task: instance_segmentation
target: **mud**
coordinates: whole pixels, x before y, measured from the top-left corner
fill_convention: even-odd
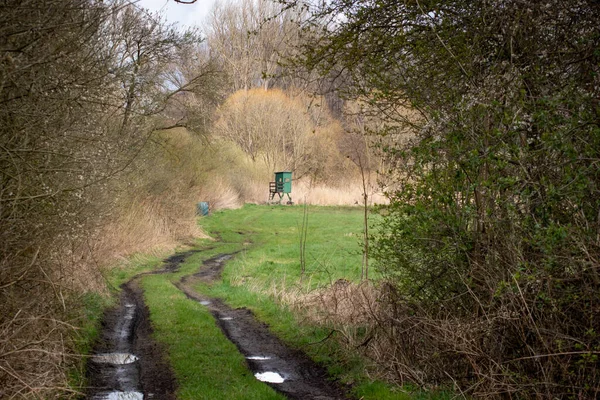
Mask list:
[[[195,273],[192,277],[200,280],[206,282],[213,282],[220,279],[223,268],[225,262],[233,258],[236,253],[230,254],[222,254],[207,260],[203,263],[202,267],[199,272]],[[185,277],[181,280],[184,284],[188,278],[188,277]]]
[[[191,250],[186,252],[174,254],[163,261],[164,266],[160,269],[154,271],[148,272],[138,275],[131,280],[133,280],[143,275],[153,274],[158,274],[173,273],[178,271],[187,258],[196,253],[200,253],[200,250]],[[208,248],[204,251],[212,249],[213,248]]]
[[[317,365],[302,352],[290,348],[270,332],[267,325],[256,320],[251,311],[245,308],[233,309],[217,298],[207,298],[200,295],[191,288],[194,282],[200,281],[211,282],[219,278],[224,264],[233,255],[221,255],[206,261],[200,271],[192,276],[185,277],[175,285],[185,293],[187,297],[204,305],[211,311],[217,323],[225,334],[237,347],[245,357],[249,368],[259,380],[266,382],[279,392],[292,399],[313,399],[318,400],[343,399],[347,398],[341,388],[329,380],[325,369]]]
[[[88,360],[87,370],[90,386],[87,392],[87,398],[94,400],[132,400],[153,399],[168,400],[175,399],[176,383],[174,375],[164,356],[165,350],[153,340],[148,310],[143,301],[143,294],[137,283],[137,279],[142,275],[171,273],[176,272],[184,261],[196,251],[190,251],[185,253],[176,254],[166,259],[162,268],[151,272],[137,275],[121,287],[122,291],[118,306],[105,312],[103,320],[100,338],[94,347],[93,356]]]
[[[175,400],[176,383],[172,370],[164,358],[165,350],[153,340],[148,310],[143,301],[143,294],[136,281],[142,275],[172,273],[178,271],[182,263],[197,250],[173,255],[166,259],[162,268],[155,271],[138,275],[123,286],[119,305],[105,313],[101,335],[88,362],[87,369],[91,384],[86,397],[93,400],[135,400],[150,399]],[[232,309],[219,299],[203,297],[192,289],[194,281],[212,282],[220,278],[224,263],[232,258],[233,254],[218,256],[205,261],[197,273],[181,279],[176,285],[189,298],[202,304],[209,309],[215,318],[216,323],[246,358],[247,365],[257,379],[267,383],[290,399],[334,400],[347,398],[340,387],[328,380],[327,372],[311,360],[303,353],[288,347],[269,331],[268,326],[256,320],[251,311],[245,308]]]

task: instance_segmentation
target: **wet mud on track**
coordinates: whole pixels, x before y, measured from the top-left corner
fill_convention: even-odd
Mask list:
[[[145,399],[174,400],[176,388],[175,379],[170,367],[163,356],[165,350],[151,338],[152,330],[148,310],[143,301],[143,294],[137,283],[137,278],[144,275],[176,272],[179,267],[194,251],[173,255],[165,260],[163,268],[152,272],[140,274],[121,286],[122,290],[118,306],[106,312],[103,319],[101,336],[94,347],[94,353],[87,363],[87,371],[90,382],[87,398],[94,400],[141,400]]]
[[[258,379],[266,382],[276,390],[292,399],[309,399],[320,400],[347,399],[343,391],[336,385],[329,381],[325,370],[317,365],[303,353],[288,347],[269,331],[267,325],[257,321],[250,310],[243,308],[233,309],[218,299],[205,297],[195,292],[192,288],[193,283],[198,281],[209,282],[219,279],[222,270],[225,262],[234,255],[221,255],[205,261],[199,272],[193,275],[182,278],[176,285],[189,298],[207,307],[211,312],[225,335],[237,346],[239,350],[246,358],[248,366]]]
[[[177,254],[166,259],[162,268],[152,272],[139,274],[123,285],[119,305],[105,313],[101,336],[94,348],[94,353],[88,362],[87,369],[91,384],[86,396],[90,400],[142,400],[146,399],[175,400],[176,384],[173,372],[163,356],[166,350],[153,340],[148,310],[143,301],[143,293],[137,282],[139,277],[150,274],[166,274],[176,272],[184,261],[197,250]],[[317,365],[303,353],[288,347],[269,331],[268,327],[255,319],[251,311],[245,308],[233,309],[218,299],[205,297],[192,290],[193,283],[200,281],[209,283],[219,279],[225,262],[232,258],[233,254],[216,256],[204,262],[197,273],[183,278],[174,284],[189,298],[207,307],[224,333],[246,358],[248,366],[256,378],[267,383],[290,399],[315,400],[334,400],[347,398],[340,388],[328,380],[326,371]]]

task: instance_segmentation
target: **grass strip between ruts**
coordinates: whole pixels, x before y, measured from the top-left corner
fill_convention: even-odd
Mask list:
[[[235,307],[245,306],[253,310],[259,319],[269,324],[274,333],[291,345],[303,349],[317,361],[327,365],[331,374],[352,385],[352,394],[357,398],[368,400],[440,399],[450,398],[447,393],[406,393],[410,388],[400,388],[379,382],[371,382],[364,374],[363,363],[360,358],[350,356],[332,341],[313,346],[327,335],[327,329],[307,325],[294,314],[260,291],[248,290],[248,285],[239,285],[241,278],[250,280],[254,287],[266,288],[274,282],[298,282],[300,268],[297,262],[299,243],[298,231],[303,211],[301,207],[280,207],[246,206],[241,209],[223,211],[201,221],[202,227],[219,241],[199,240],[198,247],[203,251],[189,256],[176,273],[143,276],[140,280],[153,325],[155,339],[165,345],[170,363],[178,380],[178,399],[284,399],[266,384],[256,380],[247,367],[244,358],[216,325],[214,319],[205,307],[189,299],[171,283],[199,271],[202,261],[219,254],[243,251],[227,264],[223,274],[223,280],[210,285],[198,284],[195,288],[199,293],[222,298]],[[352,208],[316,207],[310,209],[307,251],[308,257],[306,289],[317,287],[340,278],[356,281],[360,276],[360,210]],[[136,263],[133,270],[113,272],[108,280],[116,287],[137,272],[158,268],[161,262],[153,258]]]
[[[211,399],[216,400],[255,399],[259,400],[284,399],[285,397],[277,393],[269,386],[257,380],[247,368],[245,360],[234,345],[227,339],[216,325],[213,317],[205,307],[196,302],[190,300],[167,279],[162,274],[143,277],[142,284],[146,303],[149,309],[154,328],[154,337],[167,346],[169,360],[174,370],[178,383],[178,399]]]

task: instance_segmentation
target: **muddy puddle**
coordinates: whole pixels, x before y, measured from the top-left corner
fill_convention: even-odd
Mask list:
[[[108,354],[100,354],[92,356],[91,362],[102,364],[103,363],[117,365],[132,364],[139,359],[134,355],[129,353],[110,353]]]
[[[138,400],[149,399],[174,400],[176,388],[175,378],[163,355],[165,350],[153,340],[148,310],[143,301],[143,294],[137,283],[138,276],[150,274],[164,274],[176,272],[184,261],[196,250],[172,256],[165,260],[161,269],[148,273],[140,274],[124,285],[119,305],[105,313],[101,336],[88,363],[88,375],[92,384],[87,393],[88,400]],[[326,371],[314,363],[304,353],[289,348],[269,331],[268,326],[256,320],[251,311],[245,308],[233,309],[217,298],[206,298],[193,291],[192,286],[195,281],[211,282],[219,279],[225,262],[234,256],[230,254],[215,257],[205,261],[197,273],[184,278],[175,285],[191,299],[200,303],[212,312],[216,323],[246,358],[247,365],[257,379],[268,384],[290,399],[322,400],[346,398],[342,390],[328,380]]]
[[[317,365],[303,353],[288,347],[269,331],[268,326],[256,320],[251,311],[245,308],[233,309],[219,299],[202,297],[192,289],[193,283],[198,281],[211,282],[219,278],[225,262],[230,259],[233,255],[221,255],[205,261],[199,272],[191,276],[185,277],[175,285],[186,294],[188,298],[198,302],[208,308],[215,318],[217,324],[245,357],[249,368],[257,379],[270,385],[276,390],[292,399],[346,399],[343,391],[336,385],[329,381],[326,371]]]
[[[279,384],[284,382],[285,378],[278,373],[272,372],[263,372],[261,373],[255,373],[255,377],[259,380],[263,382],[270,383]]]
[[[140,274],[121,287],[122,291],[118,306],[106,312],[103,319],[101,335],[87,364],[87,372],[90,384],[87,394],[87,399],[98,400],[140,400],[147,399],[174,400],[176,387],[174,375],[164,357],[164,349],[151,338],[152,330],[149,318],[149,312],[143,301],[143,294],[137,283],[137,277],[144,275],[176,272],[180,265],[194,252],[187,252],[172,256],[165,260],[161,269],[148,273]]]
[[[114,392],[109,392],[102,394],[97,394],[96,397],[92,397],[95,399],[108,400],[143,400],[144,398],[143,393],[137,392],[128,392],[112,391]]]

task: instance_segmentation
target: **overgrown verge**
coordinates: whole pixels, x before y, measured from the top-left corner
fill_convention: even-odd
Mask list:
[[[165,125],[163,112],[175,93],[191,93],[205,82],[204,65],[166,88],[162,86],[177,69],[172,63],[197,48],[199,38],[195,32],[182,33],[126,1],[51,0],[46,2],[26,0],[5,2],[0,10],[0,104],[0,280],[0,398],[45,398],[78,396],[77,390],[69,386],[69,372],[81,359],[77,353],[80,331],[90,320],[87,310],[97,315],[99,301],[94,293],[107,294],[101,266],[142,247],[128,246],[108,255],[98,250],[100,239],[119,241],[122,237],[107,238],[103,231],[119,211],[119,201],[128,183],[125,178],[153,133]],[[150,249],[154,243],[143,243],[143,250]]]

